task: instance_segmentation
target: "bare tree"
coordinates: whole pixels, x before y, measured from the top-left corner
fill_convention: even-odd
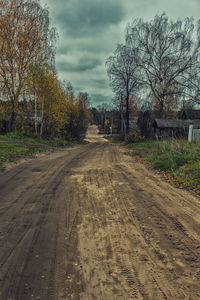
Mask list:
[[[138,68],[138,64],[136,62],[135,58],[137,57],[134,52],[134,49],[130,48],[129,43],[124,44],[119,44],[116,49],[113,56],[111,56],[107,59],[106,64],[107,71],[113,90],[119,96],[120,102],[123,94],[125,99],[126,111],[126,132],[129,132],[129,100],[130,96],[137,88],[139,84]]]
[[[200,38],[198,26],[195,26],[193,18],[187,18],[183,21],[169,21],[165,13],[161,15],[156,15],[153,21],[149,22],[145,22],[141,19],[133,21],[133,23],[127,27],[126,39],[131,46],[133,53],[138,56],[136,60],[141,70],[141,77],[143,84],[148,87],[159,108],[159,116],[163,118],[166,107],[168,109],[173,107],[179,98],[183,96],[187,89],[191,89],[191,83],[195,77],[194,74],[199,72],[199,68]],[[188,84],[190,81],[190,87]]]
[[[184,105],[189,106],[195,106],[197,103],[199,106],[200,102],[200,57],[199,59],[199,63],[196,64],[196,68],[189,70],[188,71],[185,76],[185,80],[184,87],[185,85],[184,96]]]

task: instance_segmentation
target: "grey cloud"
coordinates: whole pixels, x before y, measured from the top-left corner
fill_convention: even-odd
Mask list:
[[[91,102],[97,104],[108,102],[112,99],[113,95],[109,83],[105,67],[105,60],[112,54],[116,47],[117,43],[124,43],[124,32],[127,24],[133,19],[138,18],[142,18],[147,21],[153,19],[156,14],[165,11],[170,18],[182,18],[193,15],[195,18],[199,18],[200,0],[127,0],[54,0],[40,0],[43,4],[47,3],[52,19],[52,25],[57,28],[59,35],[59,40],[56,57],[58,74],[60,78],[71,82],[76,92],[85,91],[91,95]]]
[[[102,89],[108,86],[108,80],[100,79],[94,79],[93,82],[94,86],[99,87],[97,88],[102,88]]]
[[[110,39],[108,38],[110,33],[109,31],[109,34],[104,36],[104,37],[99,38],[98,36],[92,38],[76,39],[72,39],[68,37],[66,42],[62,41],[60,46],[58,47],[57,48],[57,55],[63,54],[67,54],[71,51],[77,50],[78,49],[83,52],[92,53],[96,53],[96,55],[103,54],[107,54],[113,47],[114,49],[115,42],[115,38],[116,34]]]
[[[65,72],[83,72],[88,71],[94,69],[99,65],[101,65],[101,60],[97,59],[93,59],[81,57],[78,61],[77,63],[63,62],[59,62],[57,63],[57,67],[60,71]]]
[[[69,51],[68,45],[65,45],[63,42],[62,44],[59,48],[58,46],[57,53],[55,54],[60,55],[65,54],[66,55]]]
[[[117,1],[97,0],[69,0],[65,2],[60,0],[60,5],[57,5],[54,12],[54,18],[61,27],[63,31],[64,29],[69,35],[77,38],[83,36],[92,36],[104,31],[109,25],[116,24],[120,23],[124,16],[125,12],[121,3]]]
[[[94,104],[98,105],[99,104],[105,103],[109,103],[111,99],[111,97],[102,95],[103,94],[91,94],[91,103]]]

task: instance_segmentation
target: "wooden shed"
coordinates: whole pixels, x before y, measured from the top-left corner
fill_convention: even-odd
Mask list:
[[[195,129],[196,128],[200,128],[200,120],[190,120],[170,119],[156,119],[153,121],[152,128],[152,137],[166,138],[169,137],[187,137],[189,128],[189,125],[193,125]]]

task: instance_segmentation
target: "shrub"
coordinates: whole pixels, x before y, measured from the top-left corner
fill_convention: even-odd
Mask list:
[[[184,156],[182,156],[178,154],[170,152],[169,153],[157,154],[155,151],[153,162],[153,166],[154,168],[162,170],[162,171],[173,170],[178,167],[184,165],[186,161]]]
[[[124,140],[126,144],[138,142],[140,142],[146,139],[145,138],[145,137],[141,135],[141,132],[139,128],[137,127],[133,129],[129,132],[129,133],[125,135]]]

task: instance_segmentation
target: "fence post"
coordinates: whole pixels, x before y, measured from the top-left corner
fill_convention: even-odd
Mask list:
[[[192,141],[193,125],[189,125],[188,139],[188,142],[191,143]]]

